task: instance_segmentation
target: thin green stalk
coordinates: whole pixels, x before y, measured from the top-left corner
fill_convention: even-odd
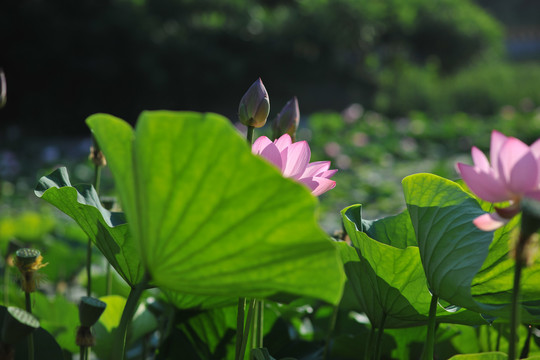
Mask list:
[[[242,297],[238,299],[237,322],[236,345],[235,360],[239,360],[240,358],[240,353],[242,342],[244,330],[245,307],[245,305],[246,299]]]
[[[435,333],[436,323],[436,313],[438,300],[438,296],[432,294],[432,299],[431,301],[429,313],[427,334],[423,352],[421,360],[432,360],[434,352]]]
[[[499,351],[500,347],[500,343],[502,331],[502,324],[500,323],[498,324],[497,325],[497,337],[496,342],[495,351]]]
[[[254,303],[253,305],[254,307],[252,325],[251,333],[252,331],[252,333],[250,345],[250,349],[253,349],[259,347],[257,346],[258,338],[258,330],[257,325],[258,327],[258,321],[259,307],[258,300],[254,299],[253,298]]]
[[[98,195],[100,191],[101,173],[101,166],[95,164],[94,179],[94,184],[93,184],[96,191],[97,194],[98,192]],[[97,146],[96,144],[95,146]]]
[[[375,330],[376,328],[372,324],[370,332],[368,336],[368,337],[364,353],[364,360],[366,360],[370,359],[370,356],[368,355],[372,354],[372,340],[375,334]]]
[[[253,143],[254,127],[252,126],[248,126],[247,129],[247,141],[250,148]]]
[[[492,335],[492,326],[488,326],[486,327],[487,341],[487,351],[489,352],[493,351],[492,347],[492,343],[491,339]]]
[[[88,360],[89,358],[89,347],[80,345],[80,359],[83,360]]]
[[[88,238],[87,247],[86,267],[87,281],[87,286],[86,288],[87,296],[91,297],[92,279],[91,271],[92,257],[92,242],[90,238]]]
[[[137,308],[138,302],[143,292],[146,288],[150,280],[148,273],[145,273],[141,281],[131,289],[118,327],[115,341],[112,349],[111,358],[116,360],[122,360],[124,359],[128,325],[129,325],[134,315]]]
[[[528,358],[529,353],[530,349],[530,344],[532,336],[532,325],[528,325],[527,328],[527,336],[521,352],[519,358],[522,359]]]
[[[329,349],[331,339],[335,326],[337,320],[338,310],[338,306],[333,306],[333,310],[326,339],[325,341],[325,345],[323,353],[323,360],[327,360]]]
[[[512,297],[510,324],[510,333],[508,355],[508,360],[515,360],[517,355],[516,349],[518,341],[518,327],[520,323],[519,309],[520,289],[520,282],[522,269],[525,264],[523,253],[526,242],[526,238],[521,233],[516,245],[515,252],[515,266]]]
[[[235,360],[242,360],[245,355],[245,349],[249,335],[250,326],[253,320],[253,312],[255,305],[255,300],[250,300],[248,308],[248,316],[245,325],[244,324],[245,311],[246,299],[242,297],[238,299],[237,324],[236,345]],[[253,142],[254,128],[253,126],[247,126],[247,133],[246,137],[248,145],[251,148]],[[262,318],[261,321],[262,324]]]
[[[382,341],[382,336],[384,332],[385,322],[387,316],[384,312],[379,325],[377,335],[375,346],[376,346],[375,351],[374,360],[379,360],[380,358],[381,345]]]
[[[254,339],[255,339],[253,348],[263,348],[264,324],[264,300],[256,300],[255,326],[254,329]]]
[[[249,337],[250,329],[251,325],[253,321],[253,315],[255,307],[255,299],[251,299],[248,305],[248,311],[246,320],[245,325],[245,330],[243,334],[242,343],[240,351],[240,356],[239,360],[243,360],[244,359],[247,343]]]
[[[106,295],[110,295],[112,292],[112,278],[113,274],[111,270],[112,268],[111,264],[107,262],[106,271],[106,287],[105,291]]]
[[[142,360],[146,360],[148,357],[148,347],[149,335],[146,335],[143,340],[142,344],[141,359]]]
[[[30,360],[34,360],[34,337],[32,333],[28,335],[28,359]],[[31,293],[29,292],[25,292],[25,308],[27,312],[31,314],[32,313],[31,304]]]
[[[4,300],[3,305],[7,307],[8,305],[9,307],[9,288],[8,284],[9,278],[9,267],[7,264],[7,258],[6,258],[4,270],[4,279],[3,288]]]

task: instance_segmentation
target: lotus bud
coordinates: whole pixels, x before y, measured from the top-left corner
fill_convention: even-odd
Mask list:
[[[254,82],[241,99],[238,112],[240,122],[245,125],[259,128],[265,125],[270,109],[269,97],[265,88],[260,78]]]
[[[7,99],[7,86],[6,79],[4,71],[0,67],[0,108],[2,108],[5,106]]]
[[[299,125],[300,119],[300,115],[297,97],[290,99],[282,109],[274,120],[272,125],[273,131],[273,137],[276,139],[280,137],[286,133],[290,135],[293,142],[295,141],[295,137],[296,131]]]

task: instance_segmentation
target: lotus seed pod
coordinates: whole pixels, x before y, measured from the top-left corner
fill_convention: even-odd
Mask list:
[[[42,263],[43,258],[38,250],[29,248],[23,248],[16,251],[15,265],[18,268],[22,275],[22,281],[21,285],[24,292],[29,293],[36,291],[36,278],[35,274],[37,270],[47,265]]]
[[[36,317],[22,309],[14,307],[8,307],[6,313],[1,332],[1,339],[4,344],[14,344],[28,335],[35,330],[40,327],[40,323]]]
[[[23,248],[16,251],[17,260],[18,264],[25,267],[34,263],[40,256],[40,251],[35,249],[29,248]]]
[[[92,297],[84,296],[81,300],[79,304],[79,317],[81,326],[90,328],[89,327],[93,326],[97,322],[104,311],[106,307],[106,303],[97,299]]]

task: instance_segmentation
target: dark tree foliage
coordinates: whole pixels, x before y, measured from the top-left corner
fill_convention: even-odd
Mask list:
[[[410,1],[388,0],[375,1],[361,0],[122,0],[7,0],[0,3],[0,32],[2,36],[0,61],[8,80],[8,103],[0,113],[0,127],[16,123],[29,132],[48,134],[63,132],[67,134],[87,133],[83,120],[94,112],[109,112],[133,122],[141,110],[162,108],[220,112],[234,119],[239,99],[257,77],[262,77],[271,98],[271,118],[290,97],[298,95],[302,112],[342,108],[351,102],[361,102],[369,107],[378,88],[378,73],[383,69],[393,68],[404,62],[414,62],[421,65],[429,59],[438,59],[442,71],[451,72],[486,54],[497,52],[501,42],[501,30],[496,22],[468,0],[418,0]]]

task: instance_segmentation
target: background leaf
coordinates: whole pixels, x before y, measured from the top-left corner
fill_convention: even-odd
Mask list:
[[[343,244],[340,248],[342,252],[342,257],[350,284],[353,288],[362,307],[374,326],[378,326],[383,313],[387,315],[388,327],[405,327],[421,324],[427,321],[431,299],[417,246],[406,246],[407,242],[411,243],[414,235],[401,232],[407,229],[414,231],[406,213],[371,222],[371,233],[376,239],[372,238],[362,231],[364,223],[361,219],[361,205],[353,205],[343,210],[342,215],[345,227],[354,247]],[[449,313],[439,306],[438,311],[438,321],[443,322],[452,322],[472,324],[481,324],[486,322],[476,313],[461,310],[455,313]],[[356,252],[357,260],[354,259]]]
[[[135,247],[134,240],[130,235],[123,214],[110,212],[103,207],[94,188],[89,185],[80,185],[72,186],[66,168],[61,167],[49,175],[41,178],[35,190],[36,195],[50,203],[75,220],[82,229],[88,235],[111,264],[127,283],[132,286],[142,279],[142,269],[137,251]]]
[[[403,186],[407,205],[416,234],[422,262],[430,288],[441,298],[453,304],[497,316],[507,317],[512,285],[513,261],[508,258],[508,244],[517,228],[519,217],[515,218],[504,227],[494,232],[484,232],[476,228],[472,222],[478,216],[484,214],[481,205],[459,185],[449,180],[430,174],[416,174],[403,179]],[[540,264],[538,260],[534,265],[523,270],[522,291],[522,300],[531,301],[540,300],[540,289],[536,279],[540,278]],[[531,303],[531,308],[523,307],[522,321],[533,322],[539,320],[535,303]]]

